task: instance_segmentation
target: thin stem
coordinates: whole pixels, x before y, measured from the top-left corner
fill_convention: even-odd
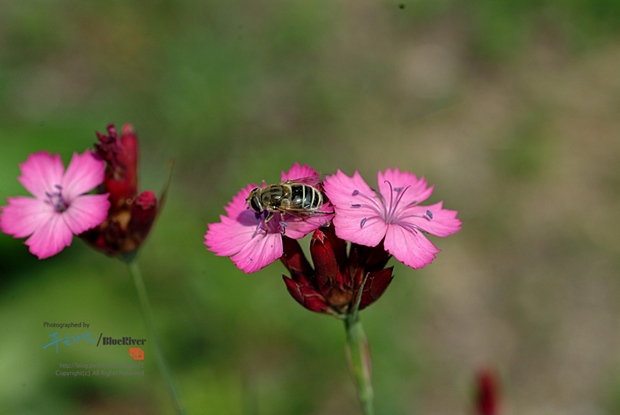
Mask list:
[[[175,410],[178,415],[182,415],[185,413],[181,403],[173,377],[158,340],[154,326],[152,311],[140,269],[136,261],[132,260],[127,262],[131,275],[132,274],[137,291],[144,319],[147,327],[147,331],[154,349],[156,358],[165,380],[169,394]]]
[[[347,314],[345,319],[346,339],[346,352],[349,365],[349,369],[353,378],[359,400],[363,410],[364,415],[374,415],[373,402],[373,391],[371,379],[371,357],[368,342],[358,314],[362,291],[367,279],[367,274],[362,283],[357,296],[355,304]]]

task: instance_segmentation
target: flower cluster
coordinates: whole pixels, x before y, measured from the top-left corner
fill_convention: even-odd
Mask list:
[[[255,185],[248,185],[237,194],[225,209],[227,214],[220,217],[221,221],[210,225],[205,237],[205,245],[219,256],[229,256],[238,267],[247,273],[256,272],[279,258],[291,274],[284,278],[287,288],[295,300],[309,310],[341,317],[355,306],[362,310],[380,297],[391,281],[393,268],[386,266],[391,256],[416,270],[432,262],[439,250],[427,239],[426,234],[444,237],[456,232],[462,227],[456,211],[443,209],[441,202],[426,206],[419,205],[431,195],[433,187],[428,185],[425,179],[396,169],[378,173],[378,190],[372,189],[357,172],[351,178],[340,171],[319,183],[318,175],[312,168],[295,164],[288,173],[282,173],[282,184],[298,183],[302,177],[311,176],[316,188],[324,194],[324,205],[318,210],[309,210],[303,215],[293,214],[285,209],[274,209],[261,215],[250,209],[246,200]],[[308,261],[297,240],[313,231],[310,247],[314,268]]]

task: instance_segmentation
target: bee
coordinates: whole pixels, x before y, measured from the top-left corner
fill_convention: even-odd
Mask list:
[[[282,214],[287,213],[297,217],[304,217],[312,214],[319,213],[319,208],[323,205],[324,199],[322,192],[314,186],[303,183],[304,178],[296,180],[289,180],[280,184],[273,184],[263,188],[254,188],[250,193],[246,200],[250,208],[256,212],[257,216],[266,212],[265,224],[278,212]]]

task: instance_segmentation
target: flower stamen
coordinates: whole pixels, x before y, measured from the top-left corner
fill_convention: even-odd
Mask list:
[[[386,180],[383,182],[388,184],[391,190],[390,195],[390,202],[385,215],[384,220],[388,223],[392,223],[397,216],[397,208],[404,195],[411,186],[401,187],[393,187],[390,181]],[[393,192],[397,192],[398,196],[397,196],[396,200],[393,200]],[[414,206],[418,202],[414,201],[407,206]]]
[[[365,207],[375,211],[377,214],[370,217],[364,217],[360,223],[360,229],[364,227],[368,219],[372,219],[381,218],[385,215],[385,208],[382,202],[382,198],[381,194],[376,191],[374,196],[369,196],[360,192],[360,191],[356,189],[352,192],[352,196],[360,196],[367,200],[371,202],[370,204],[363,204],[359,203],[351,204],[351,208],[360,208]]]
[[[65,211],[69,207],[69,203],[63,198],[62,193],[62,186],[57,184],[53,186],[58,190],[52,193],[45,191],[45,195],[49,198],[43,201],[45,203],[53,206],[56,212],[61,213]]]

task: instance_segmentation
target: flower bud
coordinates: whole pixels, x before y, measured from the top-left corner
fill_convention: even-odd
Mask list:
[[[112,256],[119,255],[127,259],[132,258],[147,236],[156,218],[159,208],[155,194],[149,190],[138,195],[137,161],[138,157],[138,140],[134,130],[129,124],[123,125],[122,136],[118,137],[115,127],[111,124],[107,128],[108,135],[96,133],[99,140],[95,145],[96,154],[106,162],[106,168],[104,181],[99,190],[100,193],[109,193],[111,205],[106,220],[99,226],[80,235],[94,247]]]
[[[479,415],[499,415],[499,389],[498,380],[494,372],[488,369],[485,369],[478,372],[476,382],[476,395],[475,399],[476,413]]]
[[[126,204],[130,203],[137,193],[137,173],[138,143],[136,135],[132,127],[127,123],[123,128],[123,133],[121,137],[118,137],[116,129],[111,123],[107,128],[108,136],[97,132],[96,134],[101,143],[95,144],[96,154],[104,160],[107,166],[103,185],[110,194],[110,200],[113,207],[121,207]]]
[[[314,289],[311,282],[307,280],[302,274],[297,280],[294,280],[285,276],[283,276],[287,289],[291,295],[297,302],[308,310],[320,313],[335,314],[326,300],[319,292]]]
[[[289,292],[297,302],[309,310],[343,317],[355,304],[360,289],[362,289],[360,304],[361,309],[373,303],[383,294],[392,279],[392,267],[384,268],[391,255],[382,250],[382,245],[375,247],[368,247],[352,244],[350,254],[347,256],[346,241],[337,237],[332,224],[330,226],[316,229],[313,234],[310,247],[314,268],[310,265],[297,241],[283,237],[284,254],[281,259],[291,274],[291,278],[283,277]]]

